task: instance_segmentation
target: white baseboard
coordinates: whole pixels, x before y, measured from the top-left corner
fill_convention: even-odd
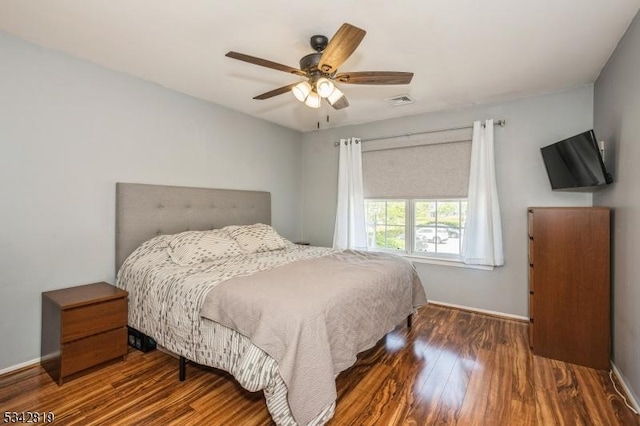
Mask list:
[[[429,303],[432,303],[436,305],[440,305],[469,311],[476,312],[493,316],[506,318],[529,322],[529,317],[527,317],[488,310],[481,309],[477,308],[443,302],[438,301],[434,300],[429,300]]]
[[[611,361],[612,370],[623,389],[628,399],[629,404],[633,406],[636,411],[640,413],[640,405],[635,395],[625,381],[624,377],[614,363]]]
[[[40,363],[41,359],[39,356],[38,358],[18,364],[4,368],[5,369],[0,369],[0,376],[17,370],[35,365]]]

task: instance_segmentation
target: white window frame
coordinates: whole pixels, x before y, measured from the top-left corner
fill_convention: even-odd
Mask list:
[[[384,252],[402,255],[409,255],[410,251],[407,250],[408,244],[407,228],[407,223],[411,220],[410,216],[412,216],[408,210],[409,206],[407,205],[408,199],[401,199],[391,198],[387,199],[381,198],[372,198],[368,199],[365,199],[365,220],[366,220],[366,201],[385,202],[405,202],[405,223],[404,227],[405,239],[405,249],[403,250],[390,249],[385,247],[369,247],[369,236],[367,231],[367,250],[370,251],[380,252]],[[387,215],[385,209],[385,227],[388,227]],[[369,224],[365,222],[365,227]],[[396,224],[391,226],[397,226]]]
[[[377,202],[405,202],[405,249],[401,250],[373,247],[368,247],[368,251],[392,253],[409,258],[413,261],[420,263],[427,263],[460,267],[465,267],[475,269],[485,269],[489,270],[494,268],[475,265],[466,265],[461,260],[460,254],[432,253],[414,251],[415,215],[415,202],[439,202],[462,201],[467,201],[467,198],[459,198],[443,198],[439,199],[425,198],[414,198],[410,199],[394,198],[369,198],[365,199],[365,208],[368,201]],[[436,224],[438,219],[436,208]],[[367,234],[367,245],[369,241],[369,237]],[[387,225],[385,211],[385,225]],[[459,248],[461,251],[461,240]],[[464,229],[461,227],[461,234]]]

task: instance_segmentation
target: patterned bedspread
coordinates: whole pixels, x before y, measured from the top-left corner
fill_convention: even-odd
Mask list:
[[[163,347],[194,362],[224,370],[232,374],[244,388],[250,391],[264,390],[266,401],[271,415],[277,425],[295,425],[287,401],[287,388],[279,373],[277,363],[261,349],[252,344],[248,338],[233,330],[200,317],[200,307],[210,289],[231,278],[245,276],[299,260],[316,258],[338,252],[333,249],[289,244],[285,250],[257,253],[189,266],[179,266],[172,262],[167,252],[168,242],[173,236],[158,236],[144,243],[130,255],[119,270],[115,285],[129,292],[129,325],[152,337]],[[321,425],[333,416],[335,404],[330,404],[309,425]],[[190,277],[188,283],[184,283],[186,277]]]
[[[289,373],[284,380],[278,362],[250,340],[246,332],[242,334],[201,316],[201,309],[209,292],[223,282],[249,276],[261,271],[268,271],[283,265],[303,263],[298,261],[335,257],[341,251],[333,249],[296,245],[288,242],[286,249],[241,255],[187,266],[180,266],[173,262],[167,252],[168,243],[172,236],[159,236],[144,243],[125,261],[118,274],[116,285],[129,292],[129,325],[151,336],[163,347],[194,362],[222,369],[231,373],[245,389],[252,391],[263,390],[271,416],[278,425],[296,425],[286,382],[291,380]],[[333,416],[335,402],[330,398],[312,410],[318,415],[304,415],[303,425],[322,425]],[[408,287],[409,295],[413,291],[413,305],[410,296],[402,315],[407,315],[412,309],[425,301],[422,286],[406,278],[397,278],[395,285]],[[338,373],[353,363],[357,352],[371,346],[383,333],[374,338],[374,332],[354,351],[342,357],[344,361],[333,366],[333,372]],[[340,266],[351,274],[357,269],[368,270],[367,266],[351,256],[351,264]],[[398,308],[391,322],[384,323],[382,333],[389,331],[400,320]],[[382,256],[371,256],[379,258],[378,269],[391,269]],[[397,276],[413,275],[416,280],[415,270],[411,267]],[[391,300],[376,293],[377,304]],[[357,342],[356,334],[349,337],[348,342]],[[368,282],[375,281],[375,276],[369,275]],[[278,274],[274,281],[285,281]],[[320,264],[323,270],[329,270],[325,264]],[[310,283],[312,289],[320,283]],[[342,324],[344,319],[336,316]]]

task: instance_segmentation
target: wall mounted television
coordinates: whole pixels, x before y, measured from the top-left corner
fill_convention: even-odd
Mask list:
[[[576,191],[590,191],[609,184],[613,182],[611,175],[606,170],[593,129],[541,148],[541,152],[550,182],[553,190]]]

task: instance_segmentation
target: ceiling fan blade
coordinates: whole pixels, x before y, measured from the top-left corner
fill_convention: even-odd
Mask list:
[[[345,22],[334,35],[323,52],[318,67],[322,72],[329,73],[333,73],[349,58],[356,49],[366,34],[366,31]]]
[[[339,73],[334,78],[341,83],[354,84],[385,85],[408,84],[411,82],[413,75],[411,72],[398,72],[376,71],[366,71],[362,72]]]
[[[341,97],[335,102],[331,105],[334,109],[339,110],[349,106],[349,103],[346,97],[344,95]]]
[[[294,86],[298,84],[298,82],[285,86],[281,87],[254,97],[253,99],[258,100],[262,100],[270,98],[287,92],[291,90]]]
[[[225,56],[242,61],[261,66],[301,76],[306,76],[306,73],[301,70],[292,67],[256,57],[232,51],[229,51]]]

